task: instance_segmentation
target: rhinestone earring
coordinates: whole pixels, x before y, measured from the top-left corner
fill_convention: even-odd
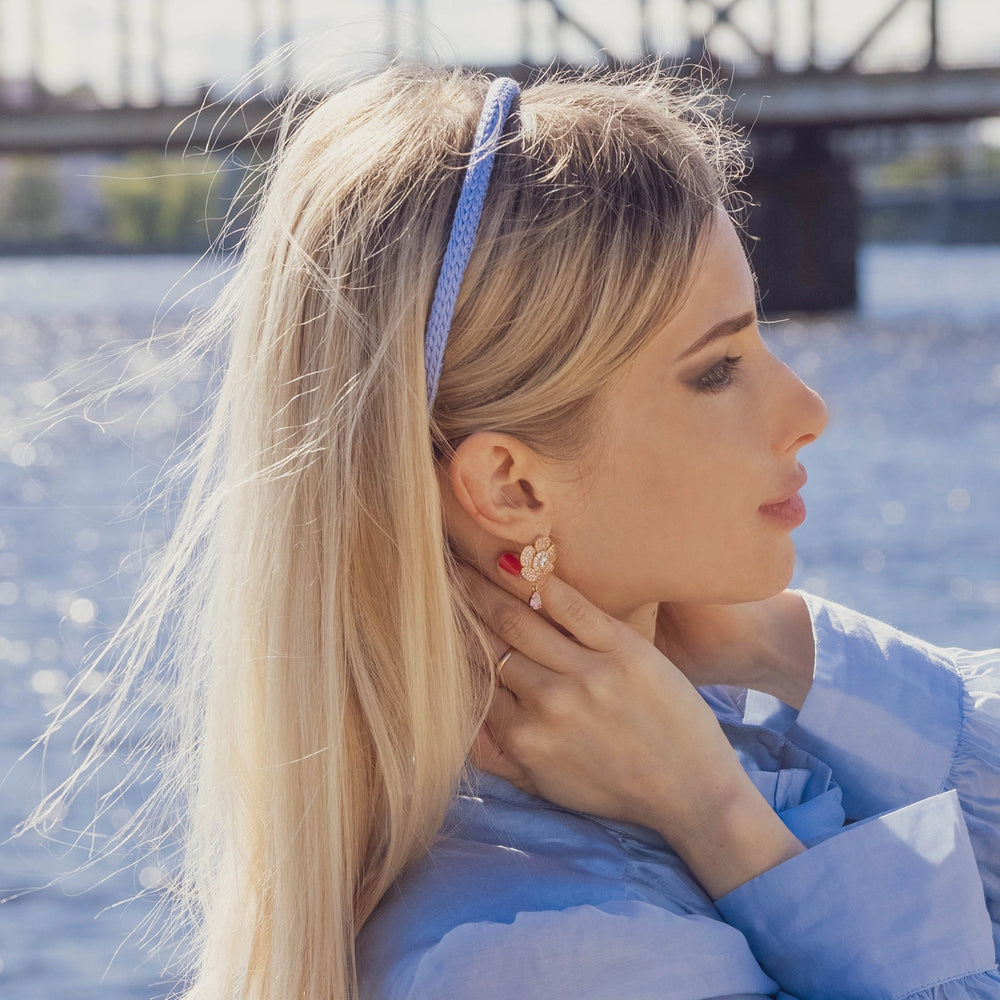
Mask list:
[[[549,536],[544,535],[537,538],[533,543],[523,548],[520,555],[521,570],[520,574],[523,579],[532,585],[532,590],[528,603],[531,608],[537,611],[543,607],[538,585],[541,580],[553,572],[556,559],[556,549]]]

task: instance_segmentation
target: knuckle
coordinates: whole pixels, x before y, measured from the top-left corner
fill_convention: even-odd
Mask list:
[[[596,671],[581,680],[581,696],[583,704],[580,709],[581,713],[600,713],[607,710],[608,706],[616,704],[619,700],[616,680],[610,671]]]
[[[610,686],[610,678],[611,672],[606,669],[586,669],[578,672],[578,680],[583,696],[591,701],[600,701]]]
[[[631,663],[641,656],[640,649],[644,648],[645,644],[636,634],[629,631],[618,631],[609,636],[607,650],[608,655],[616,662],[623,665]]]
[[[517,647],[526,634],[528,624],[522,609],[518,607],[505,606],[498,610],[494,618],[494,626],[496,631],[512,645]]]
[[[567,625],[571,631],[577,626],[585,623],[589,616],[589,611],[586,605],[578,598],[572,597],[566,603],[563,613],[563,617]]]
[[[567,690],[567,686],[553,681],[545,684],[538,693],[540,708],[548,724],[557,728],[563,723],[574,718],[576,714],[575,702],[571,692]]]

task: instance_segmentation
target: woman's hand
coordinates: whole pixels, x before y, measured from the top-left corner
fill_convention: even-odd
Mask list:
[[[812,684],[815,651],[810,617],[804,599],[791,591],[786,591],[764,601],[732,605],[697,605],[663,604],[659,608],[656,645],[695,685],[728,684],[751,688],[773,695],[794,708],[800,709]]]
[[[491,709],[473,752],[476,763],[525,789],[571,809],[644,825],[660,831],[714,899],[803,849],[753,787],[710,709],[689,681],[660,651],[627,625],[596,608],[565,582],[552,576],[542,586],[544,606],[555,627],[513,595],[480,579],[476,593],[498,637],[497,657],[509,646],[517,651],[505,664]]]

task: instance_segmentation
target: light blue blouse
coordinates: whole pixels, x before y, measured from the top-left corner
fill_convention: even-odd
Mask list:
[[[997,950],[1000,945],[1000,650],[978,653],[936,648],[835,604],[805,595],[812,617],[817,652],[813,686],[800,713],[758,692],[719,687],[702,689],[755,784],[808,850],[712,903],[664,840],[650,830],[564,810],[484,773],[456,797],[444,829],[429,855],[406,872],[363,929],[357,944],[362,1000],[700,1000],[704,998],[956,1000],[1000,998]]]

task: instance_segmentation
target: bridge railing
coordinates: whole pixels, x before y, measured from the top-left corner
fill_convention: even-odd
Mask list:
[[[291,85],[323,72],[331,83],[400,54],[447,63],[477,64],[522,77],[545,64],[631,64],[643,58],[702,62],[731,78],[731,116],[750,130],[754,167],[746,186],[756,203],[750,229],[760,239],[753,262],[771,308],[840,308],[854,302],[861,209],[852,156],[840,140],[864,126],[957,122],[1000,115],[1000,4],[989,0],[615,0],[491,0],[490,4],[443,0],[383,0],[376,17],[351,24],[329,21],[337,5],[318,0],[0,0],[0,79],[7,106],[0,101],[0,168],[21,153],[20,170],[37,186],[41,172],[68,153],[115,158],[141,150],[161,154],[211,150],[237,185],[245,163],[267,153],[275,137],[273,101]],[[448,3],[447,35],[433,24]]]
[[[435,4],[429,0],[383,0],[366,18],[347,19],[327,0],[243,0],[198,5],[167,0],[0,0],[0,106],[72,105],[114,107],[188,104],[208,88],[229,90],[270,59],[250,86],[279,89],[325,62],[334,72],[404,54],[435,61],[487,64],[628,63],[654,56],[705,61],[736,77],[852,72],[911,71],[996,66],[1000,61],[1000,6],[989,0],[673,0],[495,0],[489,4]],[[312,39],[300,47],[293,40]]]

